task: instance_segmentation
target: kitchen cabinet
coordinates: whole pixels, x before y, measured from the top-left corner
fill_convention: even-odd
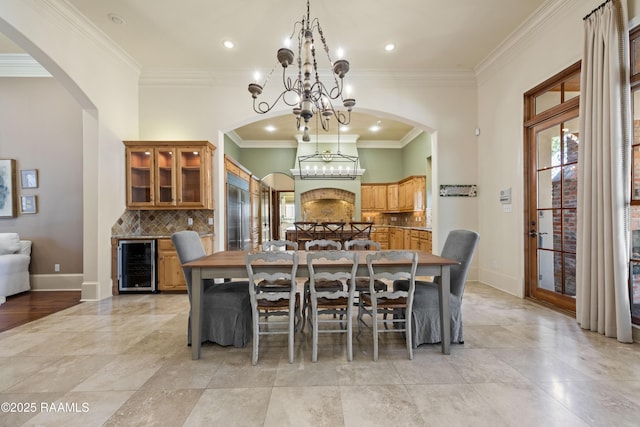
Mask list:
[[[422,230],[410,228],[390,227],[382,227],[379,229],[386,229],[385,233],[387,237],[387,247],[381,249],[402,250],[419,250],[428,252],[432,252],[432,232],[429,230]],[[379,236],[372,233],[372,239],[380,242],[382,247],[382,240],[376,240]]]
[[[157,279],[157,291],[174,291],[187,292],[186,283],[181,265],[176,251],[170,238],[157,238],[151,236],[147,237],[138,237],[141,239],[156,239],[157,261],[156,265]],[[113,295],[119,294],[118,287],[118,244],[121,238],[111,238],[112,250],[112,291]],[[201,241],[207,255],[213,253],[213,235],[201,236]],[[130,238],[125,239],[130,241]]]
[[[411,249],[411,238],[412,230],[408,229],[402,229],[402,234],[403,238],[402,249]]]
[[[186,283],[180,262],[176,251],[170,239],[158,239],[158,261],[157,266],[158,286],[158,290],[163,291],[187,291]]]
[[[157,240],[158,255],[157,270],[157,283],[159,291],[187,291],[186,283],[181,265],[176,251],[171,239],[163,238]],[[213,253],[213,236],[201,236],[201,240],[206,253],[209,254]]]
[[[398,183],[392,184],[387,184],[387,210],[392,212],[399,211],[398,188]]]
[[[405,212],[424,211],[426,207],[426,176],[412,176],[402,180],[397,183],[381,184],[365,184],[361,185],[361,211],[366,212],[377,211],[393,213],[396,212]]]
[[[261,199],[261,185],[260,180],[256,177],[252,175],[250,184],[251,202],[251,246],[253,250],[259,250],[260,239],[261,217],[260,213]]]
[[[389,236],[388,227],[375,227],[371,234],[370,239],[379,243],[380,242],[381,250],[389,250]]]
[[[398,204],[399,211],[424,211],[426,207],[425,203],[426,195],[426,176],[414,176],[405,179],[399,183],[398,190]]]
[[[361,211],[385,211],[387,208],[387,187],[383,184],[363,184],[361,187]]]
[[[432,232],[430,231],[424,230],[420,230],[419,233],[419,250],[432,253]]]
[[[398,228],[394,227],[389,227],[389,249],[396,250],[394,249],[400,250],[404,249],[404,234],[403,229]]]
[[[126,158],[127,209],[151,210],[164,209],[213,209],[212,182],[212,154],[215,147],[207,141],[124,141]]]
[[[409,231],[410,239],[410,249],[413,250],[420,250],[420,242],[419,233],[421,233],[417,230],[407,230]]]

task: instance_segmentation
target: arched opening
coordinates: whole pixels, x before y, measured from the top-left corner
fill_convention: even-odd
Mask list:
[[[261,209],[262,217],[262,222],[261,227],[263,230],[268,227],[272,233],[268,236],[263,235],[263,241],[268,238],[279,239],[284,239],[286,235],[286,230],[293,227],[296,211],[294,192],[295,183],[292,176],[279,172],[269,174],[262,178],[262,182],[269,188],[269,193],[268,198],[262,197]],[[268,211],[268,216],[263,215]]]

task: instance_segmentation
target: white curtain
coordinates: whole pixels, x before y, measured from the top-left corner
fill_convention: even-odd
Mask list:
[[[578,181],[578,204],[576,318],[582,328],[595,331],[623,342],[633,342],[628,287],[629,261],[630,148],[631,128],[629,74],[629,54],[626,6],[622,0],[609,0],[584,19],[585,35],[581,75],[579,164]]]

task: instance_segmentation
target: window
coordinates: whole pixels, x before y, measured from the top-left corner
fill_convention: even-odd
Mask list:
[[[629,291],[633,324],[640,324],[640,27],[636,27],[630,32],[631,72],[631,96],[633,116],[633,138],[632,145],[631,190],[630,223],[631,235],[630,276]]]

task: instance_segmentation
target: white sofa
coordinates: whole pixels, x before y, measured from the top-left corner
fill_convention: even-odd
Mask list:
[[[6,301],[6,297],[12,295],[29,290],[30,286],[29,267],[31,255],[31,248],[32,242],[27,240],[20,240],[18,233],[0,233],[0,305]]]

